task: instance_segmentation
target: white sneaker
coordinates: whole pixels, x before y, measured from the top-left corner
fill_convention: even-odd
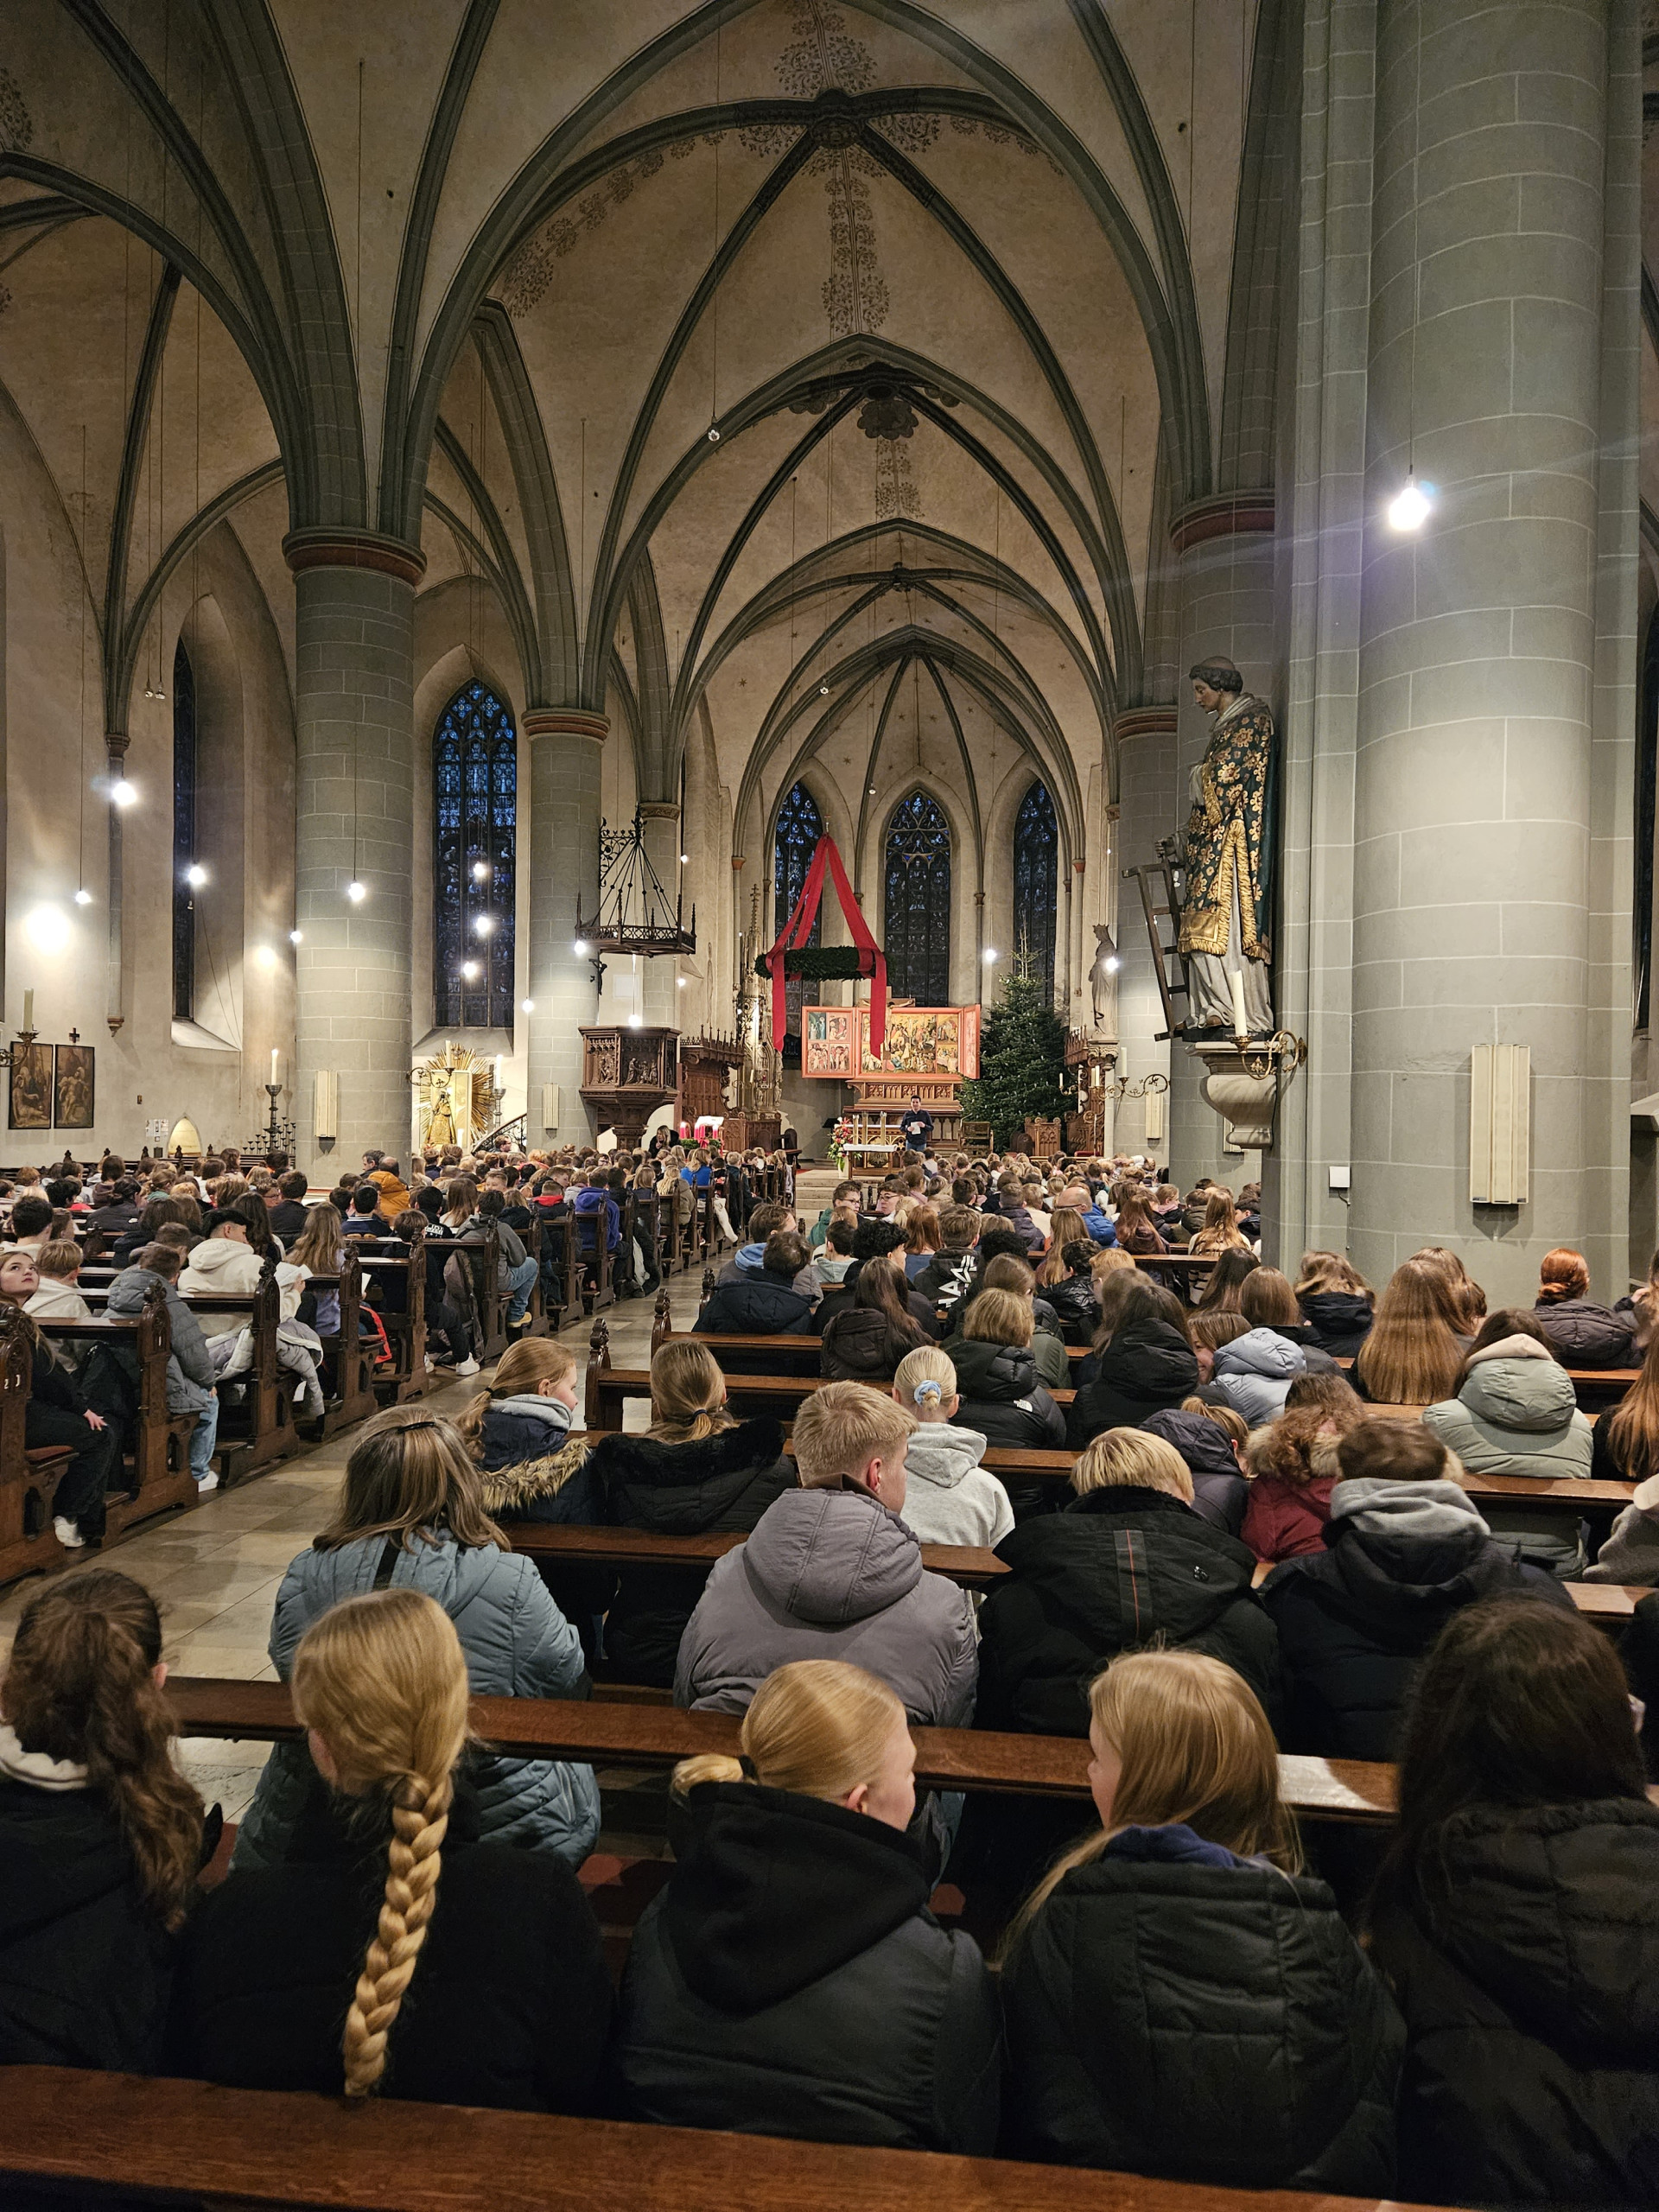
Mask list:
[[[53,1519],[54,1532],[60,1544],[67,1550],[85,1548],[86,1541],[75,1522],[60,1515]]]
[[[474,1358],[470,1357],[465,1361],[457,1363],[452,1371],[457,1377],[468,1377],[478,1375],[480,1370],[480,1363]]]
[[[195,1480],[199,1496],[205,1495],[219,1488],[220,1484],[220,1477],[218,1471],[211,1471]]]

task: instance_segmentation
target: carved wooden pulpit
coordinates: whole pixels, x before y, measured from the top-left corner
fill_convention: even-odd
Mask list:
[[[594,1109],[601,1129],[613,1128],[620,1147],[632,1149],[639,1145],[646,1122],[658,1108],[676,1097],[678,1085],[678,1032],[675,1028],[644,1027],[636,1028],[625,1025],[581,1027],[585,1051],[580,1096]]]

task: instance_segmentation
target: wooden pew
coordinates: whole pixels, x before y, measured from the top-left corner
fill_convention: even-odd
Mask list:
[[[0,1306],[0,1584],[23,1574],[63,1566],[73,1555],[58,1542],[51,1524],[54,1491],[71,1456],[67,1446],[38,1447],[29,1452],[25,1442],[27,1409],[32,1382],[32,1348],[12,1306]]]
[[[585,1382],[585,1422],[589,1429],[620,1429],[623,1426],[623,1405],[626,1399],[651,1397],[650,1370],[612,1367],[607,1330],[601,1339],[596,1329],[590,1350]],[[820,1376],[726,1375],[728,1400],[735,1409],[752,1414],[769,1411],[788,1419],[805,1398],[823,1385]],[[1062,1408],[1071,1403],[1075,1391],[1058,1389],[1049,1394]]]
[[[503,1529],[516,1553],[557,1564],[681,1566],[709,1567],[746,1540],[742,1531],[674,1536],[634,1529],[528,1522],[503,1522]],[[969,1547],[923,1544],[923,1567],[971,1590],[989,1588],[1010,1572],[991,1550]]]
[[[740,1721],[732,1716],[652,1705],[486,1697],[472,1700],[472,1724],[480,1740],[503,1754],[595,1763],[669,1764],[702,1752],[738,1753]],[[918,1787],[1080,1800],[1088,1798],[1089,1740],[915,1726]],[[268,1741],[296,1739],[301,1735],[286,1683],[172,1676],[165,1686],[181,1736]],[[1395,1775],[1390,1766],[1285,1754],[1280,1757],[1281,1790],[1300,1817],[1385,1826],[1394,1809]]]
[[[423,1396],[429,1385],[426,1370],[426,1268],[423,1236],[406,1245],[400,1239],[358,1237],[355,1241],[363,1294],[384,1326],[394,1359],[391,1369],[371,1372],[372,1387],[378,1405],[403,1403]]]
[[[312,1274],[308,1286],[320,1289],[337,1288],[339,1294],[339,1327],[337,1332],[319,1335],[325,1354],[333,1357],[333,1394],[326,1397],[323,1416],[311,1429],[312,1439],[320,1440],[372,1415],[378,1404],[374,1388],[374,1358],[378,1339],[362,1336],[359,1325],[363,1280],[358,1243],[364,1241],[354,1236],[343,1239],[341,1268],[337,1275]]]
[[[80,2183],[108,2190],[275,2208],[352,2208],[352,2212],[496,2212],[533,2206],[548,2212],[727,2212],[734,2208],[785,2208],[790,2212],[905,2212],[927,2203],[961,2212],[1282,2212],[1302,2201],[1284,2192],[1205,2187],[1090,2170],[510,2111],[229,2088],[198,2082],[51,2068],[0,2069],[0,2175],[42,2186]],[[1382,2201],[1325,2196],[1306,2199],[1313,2212],[1395,2212]]]

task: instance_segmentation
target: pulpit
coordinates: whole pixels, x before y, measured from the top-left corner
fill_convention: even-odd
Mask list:
[[[621,1026],[582,1027],[584,1054],[580,1096],[594,1109],[601,1128],[613,1128],[620,1148],[633,1149],[640,1144],[646,1122],[657,1109],[675,1098],[678,1086],[678,1032],[674,1028]]]

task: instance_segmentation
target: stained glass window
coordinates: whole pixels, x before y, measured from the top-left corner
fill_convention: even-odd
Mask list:
[[[942,810],[926,792],[918,790],[900,803],[890,820],[886,848],[885,949],[891,994],[927,1007],[949,1003],[951,869],[950,830]]]
[[[438,1027],[512,1027],[516,886],[517,745],[515,727],[505,707],[485,685],[471,681],[456,694],[439,720],[434,740],[435,911],[434,1015]]]
[[[194,670],[181,639],[175,651],[172,686],[173,733],[173,1011],[175,1018],[191,1021],[194,1018],[195,961],[195,891],[188,878],[196,863],[198,748]]]
[[[1018,813],[1014,831],[1014,950],[1016,959],[1024,957],[1027,973],[1041,982],[1051,1003],[1054,988],[1058,836],[1057,820],[1050,796],[1042,782],[1034,782],[1027,791]]]
[[[774,855],[774,933],[781,931],[803,889],[814,850],[824,830],[820,810],[807,788],[798,781],[785,797],[778,815]],[[788,1065],[799,1065],[802,1008],[807,999],[807,985],[800,979],[791,979],[786,985],[787,1028],[782,1054]],[[810,933],[808,943],[815,947],[821,943],[823,909],[821,904]],[[815,1003],[822,994],[816,984],[810,994]]]

